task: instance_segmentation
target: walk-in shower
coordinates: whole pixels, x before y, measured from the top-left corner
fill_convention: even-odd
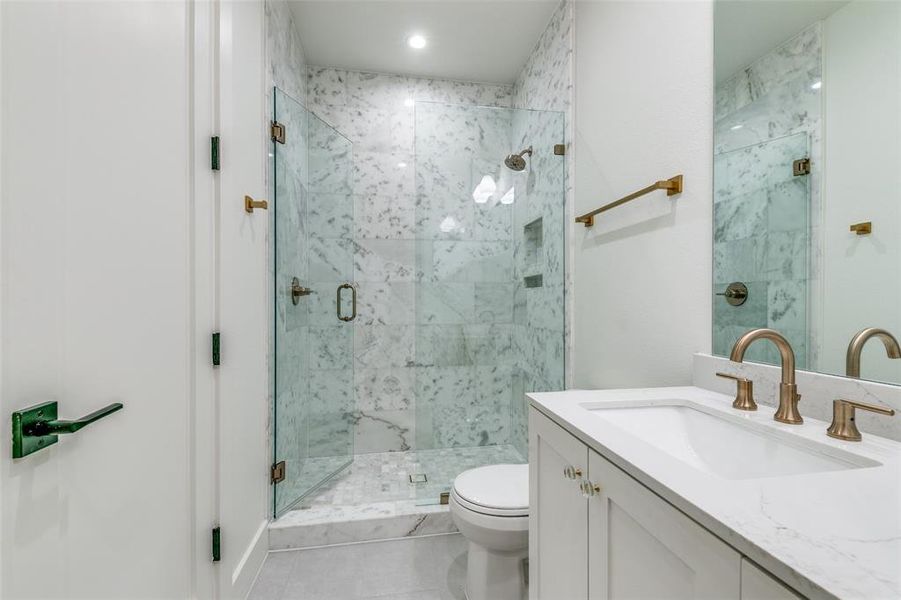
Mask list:
[[[378,194],[365,178],[376,153],[356,139],[352,142],[277,89],[273,114],[286,127],[286,143],[273,142],[274,243],[274,464],[284,463],[283,480],[275,486],[274,513],[278,516],[293,507],[326,508],[336,514],[366,505],[386,515],[400,503],[410,506],[437,504],[460,471],[485,464],[525,462],[527,439],[525,392],[564,388],[564,158],[554,154],[554,146],[563,142],[564,126],[562,113],[417,101],[412,111],[412,166],[403,160],[392,173],[407,173],[391,195]],[[299,297],[291,292],[293,280],[313,293]],[[390,177],[380,170],[378,183]]]

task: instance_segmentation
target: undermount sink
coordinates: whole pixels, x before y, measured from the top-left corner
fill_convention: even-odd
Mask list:
[[[744,419],[715,411],[704,406],[681,400],[646,403],[599,404],[589,403],[581,405],[599,418],[661,450],[671,456],[699,470],[727,479],[750,479],[853,469],[878,466],[878,462]]]

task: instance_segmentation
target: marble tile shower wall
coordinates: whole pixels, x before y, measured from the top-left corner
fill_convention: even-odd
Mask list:
[[[513,372],[513,394],[507,397],[511,405],[511,442],[526,456],[527,430],[527,409],[524,398],[526,392],[559,390],[564,388],[565,375],[564,366],[565,331],[564,299],[565,277],[565,223],[564,210],[565,158],[554,154],[553,147],[564,139],[564,114],[559,112],[519,110],[515,112],[512,129],[515,148],[533,146],[533,153],[528,172],[517,192],[513,218],[514,242],[514,283],[513,330],[517,360]],[[540,276],[540,282],[531,280]]]
[[[510,403],[512,371],[516,358],[513,340],[514,256],[513,204],[502,203],[499,198],[523,176],[503,167],[503,158],[511,153],[510,133],[513,110],[418,101],[415,108],[416,199],[415,203],[416,263],[417,267],[415,348],[416,450],[508,444],[510,428]],[[480,203],[473,200],[474,189],[488,179],[498,186],[492,198]]]
[[[543,182],[540,190],[530,194],[527,203],[516,204],[515,227],[517,231],[538,216],[544,215],[546,269],[543,289],[523,289],[521,275],[529,275],[528,254],[517,249],[517,287],[514,335],[522,361],[514,373],[514,393],[511,397],[511,440],[525,456],[528,419],[524,392],[562,389],[571,382],[571,354],[572,279],[567,265],[572,264],[573,247],[565,242],[571,238],[574,225],[572,175],[574,162],[572,104],[572,38],[573,4],[570,0],[562,0],[513,86],[513,107],[556,112],[552,114],[517,112],[513,124],[514,147],[531,144],[545,150],[560,142],[566,145],[566,157],[550,156],[543,152],[536,155],[534,166],[538,172],[550,174],[551,178]],[[564,190],[564,201],[560,207],[560,189]]]
[[[743,332],[754,327],[772,327],[786,333],[795,348],[800,367],[815,367],[817,355],[818,289],[820,282],[819,222],[821,217],[821,174],[822,142],[821,125],[822,39],[821,26],[818,22],[716,86],[716,105],[714,175],[714,289],[721,292],[730,281],[744,281],[749,287],[749,299],[743,306],[730,307],[721,296],[714,301],[714,354],[728,354],[734,341]],[[811,175],[798,177],[792,175],[792,160],[807,156],[811,159]],[[752,350],[751,360],[774,362],[777,358],[774,348],[764,345]]]
[[[307,100],[309,108],[353,141],[353,219],[346,223],[352,230],[352,244],[338,260],[350,259],[360,302],[351,351],[355,369],[351,392],[354,399],[355,453],[412,450],[417,440],[416,398],[428,381],[448,381],[448,377],[429,377],[424,370],[441,368],[418,360],[416,345],[429,343],[429,329],[416,338],[416,314],[434,314],[436,328],[445,320],[464,317],[441,313],[440,297],[424,301],[421,313],[417,307],[417,228],[443,224],[417,218],[414,154],[414,109],[409,100],[455,104],[506,107],[511,103],[511,87],[435,80],[311,67],[307,73]],[[434,270],[453,276],[456,252],[465,252],[450,239],[435,243]],[[433,346],[449,360],[453,357],[459,338],[450,337]],[[434,292],[424,287],[422,294]]]

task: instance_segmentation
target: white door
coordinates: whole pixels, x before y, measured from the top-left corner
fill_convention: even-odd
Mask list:
[[[588,471],[588,447],[534,409],[529,410],[529,460],[530,510],[529,541],[530,573],[529,590],[530,598],[544,600],[585,600],[588,596],[588,513],[587,500],[581,493],[579,484]]]
[[[198,93],[194,78],[210,65],[210,7],[174,0],[165,2],[0,2],[0,40],[2,116],[0,123],[0,224],[2,336],[0,414],[0,541],[0,596],[7,598],[187,598],[209,588],[212,569],[196,570],[197,556],[209,561],[209,523],[196,517],[199,453],[194,425],[209,418],[200,408],[200,365],[209,366],[209,315],[198,310],[194,286],[197,252],[195,196],[210,174],[208,162],[209,131],[197,132],[210,121],[211,93]],[[125,408],[24,458],[11,459],[10,416],[14,410],[56,399],[60,418],[77,418],[115,401]]]
[[[257,200],[266,199],[265,170],[269,141],[265,133],[263,65],[263,2],[242,0],[226,0],[219,4],[219,135],[221,139],[221,158],[216,216],[218,244],[215,328],[221,335],[221,364],[216,370],[216,409],[219,435],[217,443],[216,525],[221,526],[221,559],[217,566],[220,598],[245,598],[268,548],[267,530],[269,510],[271,447],[266,431],[269,409],[268,339],[270,328],[270,276],[267,270],[267,252],[273,200],[269,198],[269,209],[245,213],[243,196],[248,195]]]
[[[652,598],[725,600],[739,597],[741,557],[736,551],[593,451],[589,451],[589,482],[600,490],[589,500],[589,587],[592,600],[648,599]]]

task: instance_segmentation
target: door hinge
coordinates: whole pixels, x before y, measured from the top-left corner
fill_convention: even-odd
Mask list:
[[[285,461],[279,461],[271,467],[271,483],[275,484],[279,483],[285,479],[285,468],[286,466]]]
[[[272,140],[281,144],[285,144],[286,129],[284,125],[276,121],[272,121],[270,131]]]
[[[212,529],[211,542],[212,562],[219,562],[221,559],[221,527],[218,526]]]
[[[221,350],[220,333],[215,331],[212,335],[211,345],[212,363],[213,366],[220,366],[221,354]]]
[[[554,154],[560,156],[565,155],[565,144],[555,144],[554,147]]]
[[[211,169],[215,171],[220,171],[220,140],[219,136],[215,136],[211,138]]]
[[[798,160],[793,161],[793,176],[801,176],[810,174],[811,170],[811,162],[809,158],[796,159]]]

